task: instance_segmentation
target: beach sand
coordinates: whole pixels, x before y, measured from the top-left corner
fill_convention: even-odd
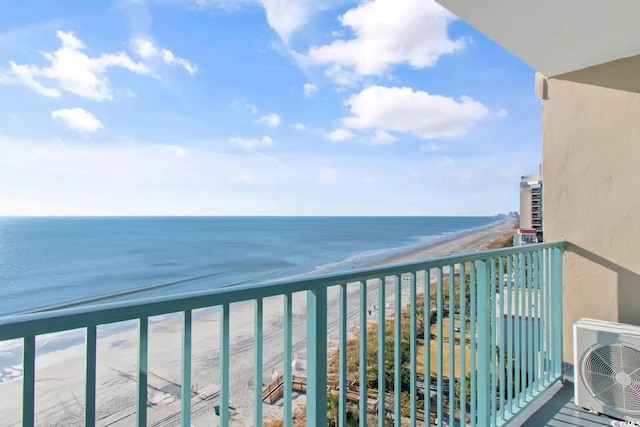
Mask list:
[[[66,426],[83,425],[84,401],[84,345],[39,355],[36,361],[36,424],[44,426]],[[128,330],[99,339],[97,358],[97,426],[135,426],[135,403],[137,360],[137,330]],[[149,328],[148,423],[153,426],[180,425],[181,342],[182,322],[180,315],[152,317]],[[219,314],[209,311],[194,321],[192,342],[193,426],[219,425],[214,413],[219,387]],[[231,425],[253,425],[254,327],[254,304],[250,301],[232,305],[231,314],[230,403],[232,410]],[[477,251],[515,226],[515,220],[507,219],[501,223],[465,234],[407,254],[396,256],[374,265],[403,263],[452,254]],[[270,384],[273,372],[283,374],[283,297],[264,299],[263,384]],[[19,426],[21,422],[21,408],[22,384],[20,377],[0,384],[0,426]],[[293,356],[299,363],[292,373],[304,376],[306,317],[306,293],[298,293],[293,296]],[[338,287],[331,287],[328,294],[328,316],[329,346],[336,346],[338,329]],[[348,287],[348,328],[352,331],[357,330],[359,317],[358,286],[354,284]],[[263,404],[264,420],[281,418],[282,406]],[[368,286],[368,307],[377,303],[377,285],[371,282]],[[388,301],[393,308],[393,287],[389,281],[386,287]],[[293,403],[293,408],[305,402],[305,396],[298,396]],[[407,283],[403,284],[403,301],[408,295]],[[369,321],[375,321],[375,314]]]

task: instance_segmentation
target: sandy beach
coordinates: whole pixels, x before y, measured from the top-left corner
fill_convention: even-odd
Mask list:
[[[36,363],[36,423],[40,426],[68,426],[83,425],[84,401],[84,347],[80,345],[38,356]],[[97,371],[97,417],[99,426],[124,426],[135,425],[135,406],[137,339],[136,330],[127,330],[98,340]],[[181,316],[152,317],[149,329],[149,367],[148,412],[149,426],[180,425]],[[208,312],[194,321],[192,342],[193,426],[219,425],[213,409],[216,404],[219,385],[219,314]],[[251,301],[232,305],[231,315],[230,404],[233,408],[231,425],[253,425],[254,315],[254,303]],[[513,228],[515,223],[512,218],[502,222],[405,254],[395,256],[375,265],[403,263],[452,254],[481,250],[486,244]],[[283,373],[283,298],[275,297],[264,300],[263,384],[269,384],[273,372]],[[0,384],[0,426],[20,426],[22,382],[20,377]],[[304,376],[306,317],[306,293],[294,294],[293,307],[293,355],[299,363],[293,374]],[[329,289],[328,310],[329,346],[334,345],[337,339],[338,325],[337,317],[338,299],[337,286]],[[358,287],[352,284],[348,291],[348,328],[355,330],[358,324]],[[281,406],[263,404],[264,420],[281,417]],[[377,300],[377,286],[368,283],[368,306],[373,306]],[[393,287],[387,285],[388,302],[393,303]],[[304,395],[294,399],[294,406],[304,403]],[[408,296],[408,289],[403,291],[403,299]]]

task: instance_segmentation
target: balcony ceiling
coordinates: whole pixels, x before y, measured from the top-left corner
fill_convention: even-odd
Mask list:
[[[499,44],[536,70],[549,77],[640,54],[640,1],[636,0],[456,0],[436,0],[442,5],[463,20]]]

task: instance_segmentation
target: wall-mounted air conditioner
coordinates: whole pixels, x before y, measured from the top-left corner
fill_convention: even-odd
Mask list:
[[[640,422],[640,327],[636,326],[590,319],[581,319],[574,326],[575,404],[592,411],[622,420]]]

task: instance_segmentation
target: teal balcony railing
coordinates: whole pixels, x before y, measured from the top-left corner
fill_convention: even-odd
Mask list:
[[[381,426],[391,418],[397,427],[403,422],[442,425],[498,426],[507,424],[536,397],[561,377],[562,347],[562,244],[548,243],[444,257],[403,265],[387,266],[307,278],[164,297],[0,318],[0,341],[19,339],[23,340],[22,393],[22,426],[33,426],[41,415],[35,398],[37,369],[36,340],[40,335],[80,328],[85,330],[85,366],[77,366],[84,375],[84,425],[96,425],[96,390],[97,326],[127,320],[138,320],[135,423],[147,426],[148,349],[150,317],[170,313],[182,313],[180,412],[162,421],[167,424],[190,426],[192,421],[192,338],[193,310],[208,307],[220,306],[220,391],[203,404],[218,406],[220,426],[230,424],[230,341],[230,304],[247,301],[255,305],[254,329],[253,424],[263,425],[264,390],[263,379],[263,299],[276,296],[283,296],[284,370],[281,383],[276,385],[282,396],[284,426],[292,426],[293,392],[306,392],[306,425],[328,425],[327,398],[338,401],[337,422],[344,427],[348,419],[358,418],[360,427],[376,422]],[[306,378],[293,377],[292,294],[306,292]],[[328,335],[334,327],[339,330],[337,379],[328,379],[328,369],[335,359],[328,357]],[[357,344],[357,378],[348,381],[347,347],[354,339]],[[348,320],[355,318],[361,332],[349,338]],[[337,316],[328,319],[328,311],[334,309],[333,290],[337,286]]]

